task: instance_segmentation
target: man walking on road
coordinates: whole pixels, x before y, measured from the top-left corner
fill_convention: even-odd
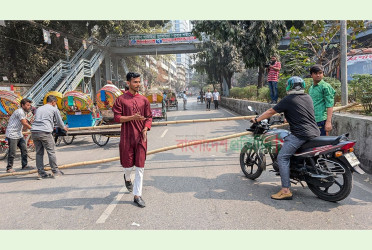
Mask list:
[[[321,136],[326,136],[332,129],[332,117],[333,111],[335,90],[332,87],[332,86],[323,80],[324,75],[324,71],[322,65],[315,65],[310,68],[310,74],[313,79],[313,84],[309,90],[309,94],[313,100],[315,115],[315,119],[320,130]]]
[[[186,92],[185,90],[182,95],[183,101],[183,109],[186,110],[187,101],[187,97]]]
[[[213,96],[212,97],[212,92],[211,94],[210,90],[209,88],[207,93],[205,93],[206,109],[209,110],[210,110],[211,101]]]
[[[218,109],[218,107],[220,99],[220,95],[218,91],[216,90],[218,89],[214,89],[213,96],[213,100],[215,109]]]
[[[28,165],[27,152],[27,148],[26,143],[24,137],[22,133],[22,128],[30,129],[31,127],[26,118],[26,113],[31,110],[31,100],[27,99],[22,99],[20,103],[22,107],[14,111],[9,120],[6,130],[6,137],[8,142],[9,148],[7,168],[7,173],[14,172],[13,168],[14,160],[16,152],[17,147],[19,147],[21,151],[22,165],[22,170],[34,169]]]
[[[129,87],[128,91],[116,99],[115,103],[112,109],[114,113],[114,120],[122,124],[119,148],[121,166],[124,168],[124,178],[125,184],[129,192],[133,191],[134,199],[134,203],[141,207],[145,207],[145,203],[142,197],[142,191],[144,168],[147,150],[147,131],[151,129],[152,119],[152,113],[150,109],[150,104],[148,99],[138,93],[140,88],[141,81],[140,74],[129,72],[127,75],[127,82]],[[134,186],[132,183],[130,175],[134,166],[135,170]]]
[[[57,98],[50,94],[47,98],[47,102],[48,103],[37,109],[35,116],[35,120],[32,125],[31,132],[32,139],[33,139],[36,151],[36,164],[38,171],[38,179],[42,179],[55,177],[63,175],[63,172],[58,169],[57,161],[55,151],[55,143],[52,134],[54,127],[64,128],[67,132],[68,128],[64,124],[59,111],[56,107],[57,105]],[[49,164],[52,169],[53,175],[47,174],[44,169],[44,148],[47,152],[49,160]]]

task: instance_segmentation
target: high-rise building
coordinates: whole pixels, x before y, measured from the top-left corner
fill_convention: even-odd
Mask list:
[[[190,82],[193,75],[193,71],[190,67],[192,64],[192,58],[190,54],[176,54],[176,57],[177,67],[184,67],[185,69],[185,84],[187,84]],[[192,30],[192,25],[190,20],[172,20],[171,23],[171,27],[169,31],[170,32],[191,32]],[[181,85],[183,85],[182,82]]]

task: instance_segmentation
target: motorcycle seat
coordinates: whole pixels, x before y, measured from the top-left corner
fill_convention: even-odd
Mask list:
[[[298,150],[299,151],[311,148],[323,146],[328,145],[335,145],[339,143],[341,138],[341,136],[320,136],[312,139],[303,144]]]

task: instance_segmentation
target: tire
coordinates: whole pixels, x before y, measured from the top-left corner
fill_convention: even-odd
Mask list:
[[[9,148],[7,144],[5,145],[6,144],[0,146],[0,160],[2,160],[6,158],[8,156]]]
[[[334,202],[340,201],[344,199],[350,194],[352,187],[352,174],[348,166],[347,166],[342,162],[337,159],[330,158],[329,160],[339,163],[345,171],[345,173],[341,174],[337,174],[337,176],[335,179],[335,183],[331,185],[331,186],[327,188],[321,187],[316,186],[310,183],[306,183],[311,191],[321,199],[324,200]],[[329,191],[330,187],[332,190],[336,190],[337,192],[331,193]],[[338,181],[340,176],[342,179],[342,184]]]
[[[30,135],[27,136],[25,142],[26,140],[27,151],[27,155],[29,159],[34,160],[36,159],[36,149],[30,134]]]
[[[240,165],[242,170],[246,177],[253,180],[257,178],[262,174],[263,170],[263,164],[267,165],[266,164],[266,159],[264,154],[262,153],[258,153],[253,149],[249,149],[249,147],[248,146],[244,146],[241,151],[240,156]],[[261,158],[262,160],[259,159]],[[253,170],[256,169],[255,171]]]
[[[73,140],[74,142],[75,136],[63,136],[63,138],[62,138],[65,144],[68,145],[72,144]]]
[[[93,140],[95,144],[96,144],[101,147],[105,146],[108,142],[109,141],[109,137],[104,135],[98,134],[93,134],[92,137]]]

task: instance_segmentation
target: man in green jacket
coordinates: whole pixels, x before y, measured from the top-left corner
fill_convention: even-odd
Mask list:
[[[312,98],[314,107],[315,115],[315,119],[317,123],[320,130],[321,136],[326,136],[332,129],[332,117],[334,102],[335,91],[332,86],[323,80],[324,74],[324,68],[320,65],[313,65],[310,69],[310,74],[313,79],[313,83],[309,90],[309,94]]]

